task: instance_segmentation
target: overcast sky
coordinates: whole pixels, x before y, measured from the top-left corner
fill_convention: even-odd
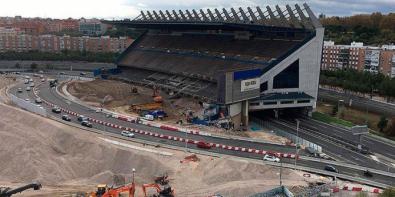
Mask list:
[[[301,3],[307,2],[316,14],[323,13],[328,16],[338,15],[343,16],[364,13],[380,12],[385,13],[394,12],[395,8],[395,0],[1,0],[0,12],[0,16],[11,16],[20,15],[24,17],[39,17],[62,18],[69,18],[67,17],[79,18],[83,17],[88,18],[94,17],[107,19],[132,18],[138,15],[139,10],[168,9],[212,8],[222,8],[256,6],[258,5],[264,7],[267,5],[278,5]]]

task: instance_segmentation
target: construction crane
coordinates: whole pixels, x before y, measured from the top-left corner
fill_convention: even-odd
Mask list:
[[[42,186],[41,184],[37,182],[34,182],[29,184],[13,189],[12,189],[8,187],[0,187],[0,197],[9,197],[15,194],[20,193],[28,189],[40,190]]]

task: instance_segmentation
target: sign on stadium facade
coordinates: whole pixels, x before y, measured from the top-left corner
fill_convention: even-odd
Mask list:
[[[258,78],[252,78],[254,79],[242,80],[241,83],[241,92],[243,92],[253,90],[259,89],[260,85],[260,79]]]

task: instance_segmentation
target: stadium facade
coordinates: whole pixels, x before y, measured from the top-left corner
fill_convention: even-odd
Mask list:
[[[117,61],[117,66],[123,70],[122,77],[136,83],[154,85],[175,94],[190,95],[203,101],[225,106],[228,114],[237,126],[241,121],[245,126],[248,122],[248,112],[255,111],[273,109],[277,115],[279,109],[298,108],[309,114],[315,107],[317,98],[324,29],[307,4],[292,6],[287,5],[271,7],[267,6],[264,11],[261,7],[242,9],[229,9],[170,11],[142,11],[140,15],[133,20],[111,21],[110,23],[144,30],[143,34],[134,41],[123,53]]]

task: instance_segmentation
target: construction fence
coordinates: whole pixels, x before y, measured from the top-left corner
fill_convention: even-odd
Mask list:
[[[322,147],[316,144],[304,139],[299,137],[284,130],[276,127],[268,121],[261,120],[257,118],[253,117],[251,117],[251,120],[261,126],[261,127],[266,128],[272,130],[275,134],[286,138],[292,141],[293,143],[298,144],[299,144],[305,147],[309,147],[320,153],[322,152]]]
[[[16,105],[21,108],[36,114],[47,117],[47,113],[45,109],[40,107],[35,104],[20,98],[19,98],[12,94],[10,94],[11,98],[11,101]]]

